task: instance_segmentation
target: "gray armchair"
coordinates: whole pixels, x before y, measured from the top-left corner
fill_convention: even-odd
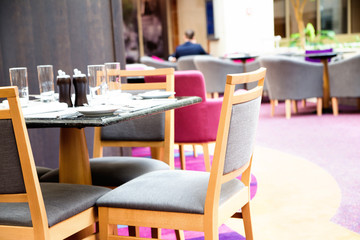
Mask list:
[[[291,57],[277,56],[265,56],[259,58],[261,66],[267,68],[267,73],[266,78],[269,95],[271,106],[271,116],[273,116],[275,112],[275,107],[277,100],[285,100],[286,116],[289,120],[291,116],[291,101],[293,104],[294,112],[297,113],[297,100],[303,100],[309,98],[317,98],[317,114],[322,115],[323,77],[323,65],[320,63],[310,63],[303,60],[298,60]]]
[[[156,68],[174,68],[176,70],[177,68],[177,64],[169,61],[160,61],[152,58],[152,57],[147,56],[143,56],[140,58],[140,62],[148,66],[150,66]]]
[[[214,95],[214,97],[218,97],[218,93],[224,93],[226,78],[227,74],[239,73],[243,73],[243,65],[240,63],[235,63],[230,60],[226,59],[221,59],[216,57],[210,56],[196,56],[194,59],[195,65],[198,70],[202,72],[205,78],[205,81],[207,92]],[[244,84],[240,84],[239,88],[244,88]]]
[[[330,95],[332,102],[332,106],[334,115],[338,115],[339,110],[338,109],[338,97],[345,97],[360,98],[360,77],[358,72],[360,65],[360,54],[341,61],[335,62],[329,64],[329,73],[330,91]],[[358,99],[358,106],[360,109],[360,102]]]
[[[184,56],[179,58],[177,62],[177,66],[178,70],[197,70],[196,65],[195,67],[194,58],[199,55],[190,55],[188,56]]]

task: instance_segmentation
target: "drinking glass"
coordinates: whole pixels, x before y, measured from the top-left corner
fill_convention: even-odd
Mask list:
[[[118,62],[113,62],[109,63],[105,63],[106,76],[106,80],[108,84],[109,91],[112,92],[114,91],[119,92],[121,91],[121,86],[120,67],[120,63]]]
[[[25,67],[18,67],[14,68],[10,68],[9,70],[10,78],[10,84],[13,86],[17,86],[18,88],[20,103],[23,106],[27,104],[29,100],[28,81],[27,72],[27,68]]]
[[[106,81],[105,66],[103,65],[88,65],[87,69],[88,71],[88,80],[89,86],[90,98],[93,99],[97,98],[107,93],[108,87]]]
[[[54,93],[54,83],[53,66],[51,65],[39,65],[38,67],[37,65],[38,78],[40,91],[40,95],[41,101],[46,102],[54,101],[55,100]]]

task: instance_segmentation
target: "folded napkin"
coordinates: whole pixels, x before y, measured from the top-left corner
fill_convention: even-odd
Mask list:
[[[31,102],[28,106],[22,109],[24,116],[28,117],[28,116],[32,115],[36,114],[35,115],[39,114],[46,113],[61,111],[68,109],[68,105],[66,103],[54,102],[46,102],[48,103],[42,102]]]

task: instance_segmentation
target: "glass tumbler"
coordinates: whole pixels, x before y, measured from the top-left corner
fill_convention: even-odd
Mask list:
[[[41,101],[46,102],[50,102],[55,100],[54,91],[54,83],[53,66],[51,65],[40,65],[38,66],[37,67],[38,77]]]
[[[22,106],[26,105],[28,103],[29,99],[28,83],[27,68],[25,67],[18,67],[14,68],[10,68],[9,70],[10,80],[10,84],[13,86],[17,86],[18,88],[20,102]]]

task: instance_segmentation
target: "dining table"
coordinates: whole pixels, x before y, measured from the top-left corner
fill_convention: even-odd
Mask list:
[[[23,112],[27,128],[60,128],[59,155],[59,181],[63,183],[91,184],[91,175],[89,157],[84,128],[89,127],[100,127],[118,123],[123,121],[127,121],[170,110],[187,106],[198,103],[202,101],[201,97],[192,96],[187,97],[177,97],[169,99],[150,99],[138,100],[134,108],[131,104],[126,104],[111,108],[116,109],[112,112],[100,111],[94,112],[97,114],[87,114],[86,111],[76,110],[78,108],[67,108],[60,111],[52,111],[48,112],[44,111],[37,113],[27,113],[25,107]],[[46,109],[46,102],[42,108],[40,103],[37,109]]]

